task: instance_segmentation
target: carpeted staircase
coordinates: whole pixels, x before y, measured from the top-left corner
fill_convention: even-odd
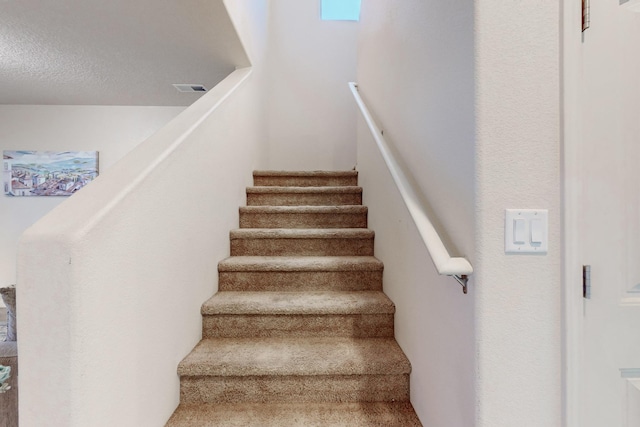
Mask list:
[[[409,401],[409,383],[410,363],[394,339],[394,305],[382,291],[382,263],[373,256],[373,231],[367,229],[367,208],[362,206],[362,189],[357,186],[357,172],[254,172],[254,186],[247,189],[247,207],[240,207],[240,229],[231,231],[231,257],[219,263],[219,292],[202,305],[203,339],[178,367],[181,383],[181,404],[167,423],[167,427],[204,426],[350,426],[421,426]]]

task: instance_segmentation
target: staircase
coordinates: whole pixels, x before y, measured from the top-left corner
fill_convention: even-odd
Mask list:
[[[409,400],[409,362],[394,339],[394,305],[382,291],[382,263],[373,256],[373,231],[367,229],[367,208],[362,206],[362,189],[357,186],[357,172],[263,172],[254,172],[254,186],[247,189],[247,207],[240,207],[240,229],[231,231],[231,257],[219,263],[219,292],[202,305],[203,339],[178,367],[181,383],[181,402],[166,427],[199,426],[279,426],[421,426]]]

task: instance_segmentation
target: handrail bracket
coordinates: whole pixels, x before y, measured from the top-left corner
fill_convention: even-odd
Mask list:
[[[463,289],[463,293],[466,294],[468,293],[468,276],[466,275],[452,275],[453,278],[461,285]]]

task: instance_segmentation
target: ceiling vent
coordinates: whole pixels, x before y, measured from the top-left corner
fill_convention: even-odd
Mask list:
[[[207,90],[203,85],[197,84],[173,84],[174,87],[180,92],[206,92]]]

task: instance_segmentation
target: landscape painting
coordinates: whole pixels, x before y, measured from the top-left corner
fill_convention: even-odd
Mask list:
[[[11,196],[70,196],[93,180],[98,176],[98,151],[66,151],[62,152],[50,151],[3,151],[3,181],[5,194]]]

